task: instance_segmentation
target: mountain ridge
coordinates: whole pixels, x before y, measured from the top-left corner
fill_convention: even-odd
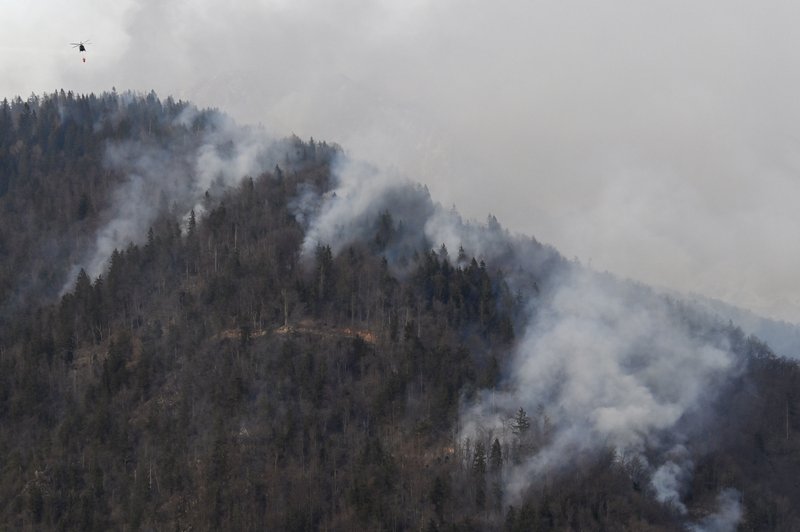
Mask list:
[[[492,216],[480,225],[436,204],[424,188],[347,159],[337,145],[311,140],[267,138],[257,130],[239,128],[218,114],[150,94],[75,95],[64,91],[0,106],[0,247],[2,254],[0,344],[0,451],[9,458],[0,471],[0,517],[13,528],[391,529],[468,530],[588,529],[792,529],[798,524],[797,489],[791,482],[800,454],[800,378],[796,363],[774,355],[763,342],[680,301],[665,299],[651,289],[588,270],[532,238],[509,235]],[[34,274],[30,288],[18,289],[22,271]],[[58,243],[47,259],[39,250]]]

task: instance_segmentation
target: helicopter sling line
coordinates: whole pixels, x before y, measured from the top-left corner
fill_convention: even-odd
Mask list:
[[[81,55],[81,59],[84,64],[87,61],[85,56],[86,52],[86,45],[91,43],[88,38],[87,40],[76,42],[78,43],[70,43],[74,49],[76,47]]]

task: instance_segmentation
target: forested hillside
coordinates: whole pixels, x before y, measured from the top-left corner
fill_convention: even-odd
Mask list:
[[[585,271],[534,240],[511,238],[494,219],[473,228],[485,242],[465,235],[459,248],[431,239],[432,216],[421,220],[408,212],[440,212],[422,186],[400,185],[403,200],[373,206],[347,239],[311,241],[315,215],[342,195],[338,173],[344,153],[335,145],[293,138],[277,141],[239,167],[248,141],[219,114],[151,94],[76,95],[62,92],[3,102],[0,108],[0,520],[6,529],[113,530],[686,530],[800,530],[800,373],[795,363],[775,357],[764,343],[683,304],[618,280],[603,281],[657,316],[710,359],[724,351],[728,358],[709,367],[697,400],[676,414],[674,423],[638,431],[642,439],[623,447],[616,432],[591,432],[592,445],[561,446],[573,423],[556,400],[531,408],[513,389],[526,360],[544,353],[544,343],[527,350],[543,323],[596,301],[591,296],[563,306],[565,279]],[[664,498],[660,474],[669,463],[682,467],[675,498]],[[623,363],[629,377],[650,361],[641,352],[662,352],[636,338],[636,354]],[[569,449],[569,463],[542,465],[553,449]],[[535,377],[556,387],[560,372]],[[481,403],[491,416],[472,416]],[[168,182],[156,197],[144,193]],[[130,220],[147,212],[146,225]]]

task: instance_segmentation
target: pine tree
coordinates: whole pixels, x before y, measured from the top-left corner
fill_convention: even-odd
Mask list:
[[[523,437],[527,433],[531,426],[531,422],[524,409],[521,406],[513,418],[511,429],[514,434],[519,437]]]
[[[502,450],[501,445],[498,438],[495,438],[490,451],[490,469],[493,474],[497,474],[501,472],[503,459],[502,456]]]
[[[475,449],[475,453],[473,457],[472,471],[475,484],[475,503],[477,508],[481,510],[485,509],[486,497],[485,487],[486,467],[486,452],[483,442],[477,442]]]

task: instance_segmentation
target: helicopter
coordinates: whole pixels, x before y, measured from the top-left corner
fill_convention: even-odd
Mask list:
[[[78,48],[79,53],[85,53],[86,51],[86,45],[91,43],[89,39],[88,39],[84,41],[80,41],[76,43],[69,43],[71,44],[73,48]],[[86,58],[82,55],[82,62],[86,63]]]

